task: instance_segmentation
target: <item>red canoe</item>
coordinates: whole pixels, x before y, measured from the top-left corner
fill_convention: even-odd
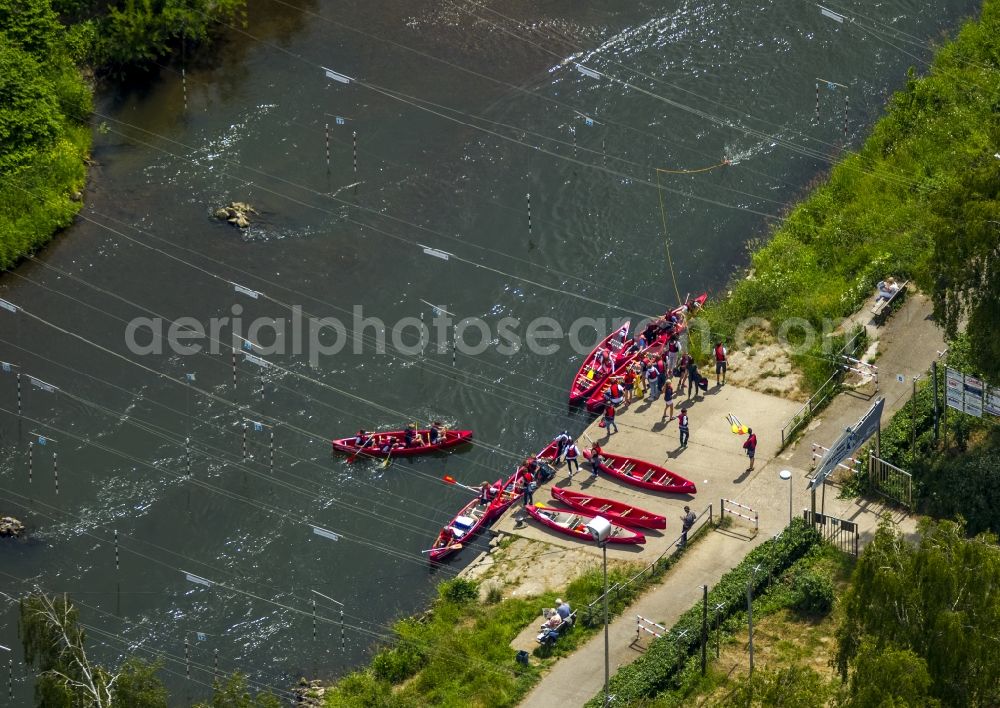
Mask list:
[[[478,498],[466,504],[449,525],[455,534],[457,543],[465,543],[464,539],[470,538],[486,524],[490,523],[501,515],[523,495],[523,486],[519,489],[517,483],[525,471],[521,465],[507,480],[498,479],[494,485],[501,490],[488,506],[483,506],[478,503]],[[440,531],[429,556],[432,561],[442,560],[455,550],[452,546],[437,548],[442,540]],[[535,457],[542,461],[553,458],[558,446],[553,441]]]
[[[591,496],[587,494],[565,488],[553,487],[551,493],[553,498],[574,509],[599,515],[614,523],[632,528],[666,529],[666,518],[627,503],[616,500]]]
[[[569,397],[570,404],[576,404],[585,400],[590,393],[604,381],[619,364],[620,354],[624,351],[623,346],[632,322],[627,321],[598,344],[584,360],[575,378],[570,390]],[[614,356],[611,369],[596,371],[594,363],[596,353],[602,349],[608,351]]]
[[[588,541],[593,541],[592,536],[585,526],[586,522],[598,515],[576,510],[565,510],[536,505],[526,507],[527,512],[542,524],[558,532]],[[612,524],[612,529],[607,539],[607,543],[630,544],[645,543],[645,537],[642,533],[616,524]]]
[[[451,544],[442,547],[444,528],[438,535],[429,554],[430,561],[439,562],[456,550],[454,543],[465,545],[481,528],[493,518],[493,502],[483,506],[477,497],[466,504],[449,523],[445,528],[450,528],[454,539]],[[496,485],[500,485],[503,481],[498,479]]]
[[[617,359],[615,370],[609,375],[604,378],[598,386],[591,390],[586,401],[587,409],[591,412],[600,412],[604,405],[604,393],[610,385],[613,378],[617,376],[624,376],[630,366],[644,356],[662,353],[669,335],[665,332],[646,348],[634,351]],[[701,308],[707,299],[707,293],[704,293],[685,304],[672,310],[671,314],[682,315]],[[673,334],[679,335],[687,329],[687,317],[674,329]],[[628,352],[635,341],[631,339],[621,347],[621,352]]]
[[[681,494],[695,494],[697,490],[694,483],[679,476],[663,467],[639,459],[602,452],[602,462],[600,469],[610,475],[628,484],[656,491]],[[584,450],[584,456],[590,460],[590,450]]]
[[[390,438],[400,446],[392,448],[391,457],[406,457],[424,454],[438,450],[446,449],[469,441],[473,434],[471,430],[445,430],[437,442],[432,444],[403,447],[404,441],[404,431],[390,431],[371,433],[372,442],[366,444],[360,454],[372,457],[385,457],[387,453],[382,448]],[[332,440],[332,450],[350,454],[358,453],[359,448],[355,437]],[[430,433],[426,428],[417,431],[426,441]]]

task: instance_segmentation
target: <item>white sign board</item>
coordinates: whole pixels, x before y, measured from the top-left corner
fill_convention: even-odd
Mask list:
[[[1000,414],[991,411],[1000,409],[1000,400],[992,399],[992,410],[986,407],[991,404],[986,395],[986,388],[982,380],[971,375],[967,375],[948,367],[946,371],[946,405],[976,417],[982,417],[984,409],[996,416]]]
[[[809,489],[815,489],[822,485],[824,481],[842,461],[853,453],[873,435],[879,428],[881,415],[885,402],[885,398],[880,398],[858,422],[852,427],[848,427],[836,442],[830,448],[819,463],[815,474],[809,484]]]
[[[984,400],[983,410],[987,413],[994,416],[1000,417],[1000,389],[990,387]]]

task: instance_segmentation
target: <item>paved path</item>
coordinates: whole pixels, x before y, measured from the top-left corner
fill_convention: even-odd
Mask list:
[[[635,643],[637,613],[668,627],[700,597],[700,585],[713,585],[759,543],[779,532],[788,522],[790,491],[793,513],[798,513],[810,503],[806,483],[811,465],[811,443],[830,446],[846,426],[856,422],[876,399],[849,393],[838,396],[796,444],[776,457],[780,427],[798,406],[779,399],[733,387],[723,387],[694,402],[691,413],[692,443],[686,451],[676,449],[676,422],[660,430],[661,402],[649,408],[638,407],[619,416],[622,433],[611,437],[605,446],[609,452],[642,454],[648,459],[664,459],[652,453],[666,448],[667,466],[698,483],[699,493],[690,503],[697,511],[725,496],[755,508],[760,516],[760,532],[754,537],[742,519],[729,531],[714,531],[693,547],[656,588],[650,590],[609,626],[611,673],[639,656],[648,639]],[[942,334],[932,322],[930,302],[918,293],[911,295],[885,327],[875,333],[879,339],[880,393],[886,398],[884,422],[908,401],[914,375],[922,375],[944,347]],[[579,707],[603,688],[604,638],[601,632],[571,655],[559,660],[521,704],[524,708]],[[593,486],[623,498],[638,496],[654,511],[670,510],[668,532],[633,557],[644,562],[663,551],[675,535],[677,514],[684,502],[634,491],[603,478]],[[860,523],[863,540],[873,532],[884,509],[879,503],[836,499],[836,489],[826,490],[825,512]],[[732,410],[757,431],[760,439],[756,471],[745,474],[740,438],[731,434],[723,416]],[[540,537],[551,543],[568,543],[533,525],[518,526],[512,513],[497,528],[504,532]],[[914,521],[894,511],[893,518],[906,531],[913,531]],[[793,472],[791,486],[777,475],[783,468]],[[905,383],[897,383],[896,374],[904,375]],[[535,495],[540,501],[545,496],[542,489]],[[555,482],[565,481],[561,473]]]

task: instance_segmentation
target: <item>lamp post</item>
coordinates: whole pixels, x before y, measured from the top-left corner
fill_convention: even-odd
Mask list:
[[[792,521],[792,481],[791,483],[792,473],[788,470],[781,470],[779,473],[779,477],[784,480],[788,481],[789,485],[789,525]]]
[[[610,674],[609,669],[609,638],[608,605],[607,551],[607,540],[612,527],[610,522],[602,517],[596,516],[589,521],[586,526],[594,541],[601,546],[603,558],[603,572],[604,590],[603,595],[604,617],[604,635],[605,653],[604,672],[605,676],[604,685],[604,704],[605,708],[610,705],[609,683]]]

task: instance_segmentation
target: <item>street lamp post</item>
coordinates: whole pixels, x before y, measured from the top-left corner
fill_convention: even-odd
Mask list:
[[[792,473],[788,470],[781,470],[779,473],[779,477],[784,480],[788,481],[789,485],[789,525],[792,521],[792,481],[791,483]]]
[[[610,676],[609,665],[609,633],[608,600],[607,557],[607,541],[612,527],[609,521],[597,515],[589,521],[586,526],[594,541],[598,543],[602,549],[604,590],[603,595],[605,660],[604,665],[604,704],[605,708],[610,705],[609,683]]]

